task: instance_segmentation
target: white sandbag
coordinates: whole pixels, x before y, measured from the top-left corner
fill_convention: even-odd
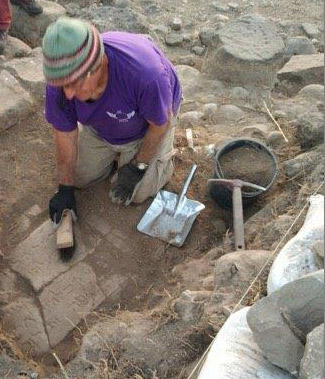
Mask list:
[[[294,376],[271,364],[265,357],[253,338],[253,334],[248,325],[246,320],[246,316],[250,307],[246,307],[231,315],[220,330],[215,339],[208,354],[205,362],[198,375],[198,379],[290,379],[294,378]]]
[[[269,294],[277,290],[286,284],[318,270],[314,246],[318,243],[324,244],[324,196],[319,194],[310,197],[309,201],[310,205],[303,225],[295,237],[288,241],[284,247],[283,247],[274,261],[269,274],[267,284],[267,290]]]

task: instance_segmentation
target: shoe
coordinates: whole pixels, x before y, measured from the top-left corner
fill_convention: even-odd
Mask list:
[[[34,16],[38,15],[42,13],[43,13],[43,8],[38,4],[37,4],[35,0],[11,0],[11,3],[16,5],[20,7],[26,11],[29,15]]]
[[[8,34],[8,30],[6,29],[2,30],[0,30],[0,54],[2,54],[5,48],[7,41]]]

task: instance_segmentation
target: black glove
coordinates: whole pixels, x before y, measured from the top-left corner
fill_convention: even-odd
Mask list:
[[[129,204],[135,187],[142,179],[144,175],[146,170],[142,170],[130,163],[125,165],[118,170],[118,177],[116,186],[110,191],[110,197],[113,203],[124,203]]]
[[[49,214],[52,221],[57,225],[60,221],[62,216],[62,212],[66,209],[72,209],[74,218],[76,217],[76,201],[74,191],[74,187],[72,186],[60,184],[59,189],[51,199],[49,203]]]

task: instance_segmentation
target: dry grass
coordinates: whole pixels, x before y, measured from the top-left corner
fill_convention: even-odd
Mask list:
[[[42,377],[44,371],[42,367],[28,356],[28,355],[21,350],[15,341],[13,337],[12,337],[2,329],[0,324],[0,353],[4,353],[10,357],[14,359],[19,360],[23,362],[32,370],[38,373]]]

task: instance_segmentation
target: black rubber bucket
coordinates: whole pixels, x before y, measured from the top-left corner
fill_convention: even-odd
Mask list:
[[[214,158],[215,164],[215,171],[214,178],[221,179],[238,179],[255,184],[263,187],[267,190],[271,187],[274,182],[278,172],[278,164],[275,156],[271,150],[259,140],[247,138],[235,139],[223,145],[218,150]],[[223,209],[232,209],[232,191],[222,185],[210,183],[210,195]],[[257,199],[256,198],[267,191],[252,189],[243,186],[242,193],[243,206],[247,206]]]

